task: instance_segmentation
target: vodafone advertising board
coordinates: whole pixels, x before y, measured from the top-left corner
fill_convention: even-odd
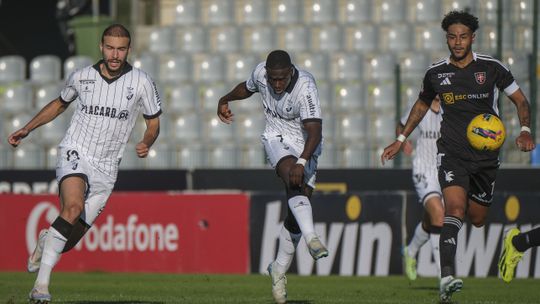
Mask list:
[[[165,272],[172,273],[237,273],[241,274],[249,272],[249,197],[244,194],[187,194],[141,193],[113,193],[104,210],[88,233],[76,247],[62,257],[55,269],[62,271]],[[21,195],[1,194],[0,199],[0,231],[4,231],[4,250],[0,250],[0,271],[25,271],[27,257],[34,248],[40,230],[49,226],[59,214],[58,196],[50,195]]]

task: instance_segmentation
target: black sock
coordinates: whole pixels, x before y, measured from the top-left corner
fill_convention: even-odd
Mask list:
[[[540,227],[524,233],[521,233],[517,235],[512,238],[512,243],[517,250],[521,252],[523,252],[532,247],[539,246],[540,246]]]
[[[455,275],[455,257],[457,245],[457,239],[458,233],[461,228],[462,224],[462,220],[456,217],[452,216],[445,216],[443,226],[441,230],[439,247],[440,245],[441,278],[451,275]]]

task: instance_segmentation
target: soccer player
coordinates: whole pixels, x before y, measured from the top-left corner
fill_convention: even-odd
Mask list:
[[[276,260],[267,267],[272,280],[272,292],[276,303],[285,303],[287,297],[286,286],[287,280],[285,274],[291,263],[300,238],[304,237],[310,253],[315,260],[328,256],[328,251],[315,233],[310,198],[315,185],[317,161],[322,149],[322,126],[321,111],[317,88],[313,76],[307,72],[299,69],[291,63],[290,55],[282,50],[275,50],[268,54],[266,61],[258,64],[247,81],[241,83],[219,100],[217,110],[217,115],[223,123],[230,124],[234,116],[228,105],[230,101],[246,99],[256,92],[261,94],[266,123],[265,129],[261,137],[263,145],[270,163],[284,184],[288,201],[288,212],[279,236],[279,247]]]
[[[518,228],[513,228],[509,230],[505,238],[501,255],[500,256],[498,266],[501,277],[505,282],[509,283],[513,278],[515,273],[515,269],[522,257],[525,251],[530,248],[540,246],[540,227],[523,233],[522,234]]]
[[[436,97],[431,104],[430,109],[418,125],[420,134],[416,142],[416,153],[413,160],[413,179],[418,197],[425,210],[422,221],[417,226],[410,242],[403,250],[403,254],[405,262],[405,273],[410,280],[415,280],[417,276],[416,265],[416,256],[419,249],[429,240],[431,244],[434,257],[440,274],[439,251],[439,239],[444,217],[444,205],[442,199],[442,192],[439,184],[436,163],[436,156],[437,152],[436,141],[440,136],[440,125],[442,118],[440,108],[440,100]],[[396,129],[397,134],[401,134],[406,123],[407,118],[411,110],[411,107],[401,119]],[[412,154],[412,145],[410,141],[406,140],[403,146],[404,153],[408,155]]]
[[[63,253],[71,249],[91,226],[97,217],[102,212],[113,189],[122,155],[141,108],[147,127],[142,139],[136,146],[135,151],[140,158],[145,158],[159,133],[159,117],[161,113],[161,102],[155,85],[151,78],[143,71],[133,67],[127,62],[131,40],[129,31],[121,24],[114,24],[105,29],[102,36],[100,46],[103,58],[94,65],[83,68],[72,73],[59,96],[48,104],[23,127],[9,136],[8,141],[13,147],[17,147],[34,129],[51,121],[63,112],[72,102],[77,101],[76,108],[66,134],[58,147],[58,160],[56,170],[61,207],[60,214],[51,225],[47,232],[41,232],[37,247],[29,259],[28,270],[32,272],[39,270],[34,286],[29,295],[30,300],[39,303],[47,303],[52,300],[48,289],[52,270]]]
[[[440,95],[442,111],[441,136],[437,142],[438,152],[437,158],[439,182],[443,191],[445,207],[445,215],[440,237],[440,261],[441,265],[440,300],[444,302],[449,301],[454,292],[461,290],[464,281],[455,277],[455,258],[458,233],[467,214],[472,224],[478,227],[482,227],[492,199],[497,171],[499,166],[498,151],[479,151],[472,148],[467,139],[466,128],[469,122],[478,114],[487,113],[498,116],[497,100],[499,90],[503,91],[515,105],[521,126],[521,131],[516,140],[517,147],[522,151],[527,152],[533,150],[535,145],[530,132],[530,115],[529,102],[515,81],[510,71],[499,61],[489,56],[478,54],[472,51],[472,45],[475,39],[475,32],[478,28],[478,21],[476,17],[464,11],[452,11],[443,18],[441,25],[446,34],[446,39],[450,54],[448,58],[431,65],[426,72],[423,82],[423,88],[411,111],[403,131],[392,144],[385,148],[381,156],[381,161],[393,159],[400,150],[406,137],[413,131],[428,110],[435,96]]]

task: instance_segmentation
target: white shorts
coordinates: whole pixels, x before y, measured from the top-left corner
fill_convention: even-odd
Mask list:
[[[273,135],[263,134],[261,138],[268,160],[274,170],[279,162],[282,158],[289,156],[299,157],[304,148],[304,142],[302,141],[291,139],[281,135]],[[320,156],[322,149],[322,141],[315,150],[311,158],[307,162],[304,168],[304,182],[311,187],[315,189],[316,174],[318,158]]]
[[[436,168],[428,170],[416,170],[413,167],[413,180],[420,203],[424,205],[427,200],[433,196],[437,196],[442,197],[442,192],[439,184],[438,177],[438,173]]]
[[[66,147],[60,147],[58,150],[58,157],[56,169],[56,176],[59,186],[64,179],[71,176],[79,176],[84,179],[86,183],[85,204],[84,209],[81,215],[82,220],[91,226],[97,217],[103,210],[114,187],[115,182],[115,178],[105,174],[92,167],[84,157],[84,156],[74,149]]]

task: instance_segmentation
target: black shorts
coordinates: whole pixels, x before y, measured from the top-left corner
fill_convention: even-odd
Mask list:
[[[454,157],[448,154],[438,153],[438,176],[441,189],[451,186],[460,186],[465,189],[470,199],[484,206],[490,206],[493,198],[493,194],[497,171],[499,167],[500,163],[498,159],[475,161],[469,161]]]

